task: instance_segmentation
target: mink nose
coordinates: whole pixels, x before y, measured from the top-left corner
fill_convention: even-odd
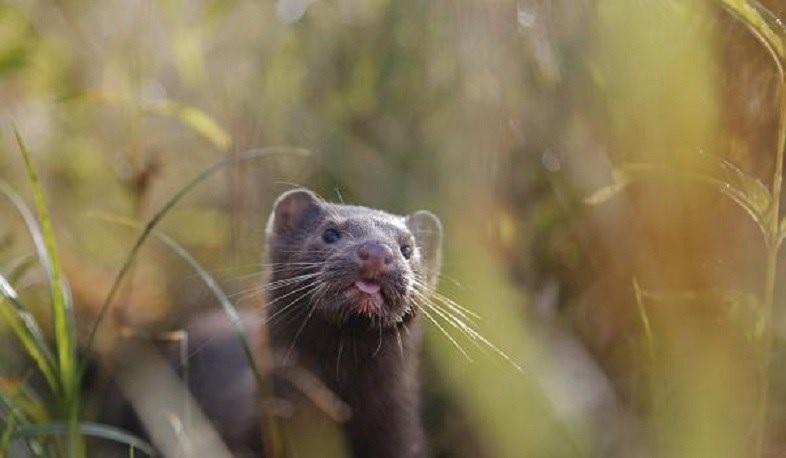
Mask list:
[[[372,241],[361,243],[357,250],[357,255],[360,261],[361,266],[366,274],[375,274],[385,271],[394,259],[394,254],[390,247],[383,243]]]

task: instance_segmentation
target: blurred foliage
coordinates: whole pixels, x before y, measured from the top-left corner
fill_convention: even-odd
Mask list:
[[[258,278],[265,218],[276,195],[294,184],[310,186],[327,198],[405,212],[427,207],[442,216],[447,236],[442,292],[478,314],[481,333],[523,367],[523,373],[449,329],[474,361],[470,362],[433,326],[429,327],[424,367],[425,416],[435,456],[618,456],[719,457],[780,456],[786,452],[783,339],[784,283],[779,265],[780,199],[783,81],[772,58],[783,50],[786,4],[777,0],[482,0],[362,0],[257,2],[245,0],[5,0],[0,7],[0,176],[32,203],[24,167],[11,132],[16,124],[40,170],[83,339],[137,235],[94,216],[107,213],[144,224],[185,184],[211,164],[255,148],[284,145],[310,150],[311,157],[265,159],[227,168],[203,182],[161,221],[161,230],[179,242],[241,302],[253,310],[260,298],[243,294]],[[106,333],[123,323],[145,329],[169,329],[199,309],[219,307],[206,288],[177,256],[153,241],[145,246],[118,295]],[[8,201],[0,201],[0,273],[7,277],[35,251]],[[52,332],[39,268],[27,269],[12,282],[46,332]],[[30,362],[4,335],[0,347],[0,385],[21,386]]]

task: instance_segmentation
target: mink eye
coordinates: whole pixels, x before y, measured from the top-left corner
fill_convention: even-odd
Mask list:
[[[412,249],[410,245],[406,244],[400,247],[400,250],[405,259],[410,259],[412,254]]]
[[[332,244],[338,241],[341,237],[341,233],[337,230],[333,228],[328,228],[323,232],[322,237],[323,241],[328,244]]]

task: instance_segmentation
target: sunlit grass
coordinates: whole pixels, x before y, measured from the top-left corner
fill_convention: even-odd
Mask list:
[[[243,338],[234,307],[240,301],[209,273],[221,269],[258,272],[264,218],[270,198],[285,184],[307,185],[335,198],[398,212],[412,208],[433,208],[446,224],[446,273],[464,286],[441,281],[439,298],[425,312],[428,354],[435,362],[424,375],[426,385],[437,379],[440,401],[426,400],[425,409],[453,408],[448,418],[435,418],[433,436],[445,435],[434,453],[470,451],[491,456],[766,456],[783,452],[780,372],[784,222],[781,185],[786,124],[783,5],[755,0],[545,2],[444,1],[312,2],[85,3],[66,0],[59,2],[10,2],[0,6],[0,102],[26,136],[0,148],[0,195],[16,213],[0,216],[0,252],[9,243],[16,257],[0,266],[0,321],[29,371],[17,374],[15,361],[0,361],[0,447],[39,456],[90,455],[91,436],[128,444],[131,456],[144,455],[150,446],[120,431],[88,422],[78,382],[85,362],[76,352],[76,328],[97,353],[113,339],[115,314],[146,326],[134,295],[152,275],[174,294],[158,301],[173,307],[204,301],[180,285],[184,267],[191,268]],[[257,144],[299,144],[314,150],[302,173],[280,168],[236,166],[260,152],[237,153]],[[70,298],[67,279],[84,281],[82,267],[107,274],[89,287],[91,296]],[[87,212],[122,215],[128,231],[86,216]],[[559,353],[566,341],[587,352],[573,359]],[[596,369],[592,376],[569,372],[576,359]],[[163,241],[146,248],[156,255],[152,262],[139,255],[150,237]],[[605,384],[601,395],[587,388],[591,381]],[[32,254],[17,252],[32,237]],[[539,310],[551,293],[553,311]],[[211,215],[203,228],[193,215]],[[738,32],[727,27],[732,17],[740,24]]]
[[[27,224],[50,285],[57,357],[53,355],[36,320],[27,310],[9,281],[0,274],[0,292],[9,307],[2,307],[2,315],[48,383],[54,399],[54,411],[49,414],[52,418],[65,420],[46,423],[32,422],[16,404],[11,393],[2,393],[8,417],[2,436],[5,451],[14,439],[25,443],[36,455],[47,447],[38,442],[45,436],[65,436],[67,455],[77,457],[86,454],[83,436],[89,435],[112,441],[121,442],[150,454],[153,449],[144,442],[114,427],[81,421],[80,384],[88,359],[78,359],[76,348],[77,339],[70,296],[56,250],[54,232],[42,188],[26,147],[18,133],[15,133],[34,193],[38,222],[19,196],[4,182],[1,189],[17,208]],[[156,225],[185,195],[217,170],[248,160],[279,154],[306,155],[304,151],[291,148],[272,148],[249,152],[221,161],[206,169],[171,198],[146,224],[120,270],[87,339],[85,355],[90,355],[93,340],[119,286],[149,235],[154,234],[194,268],[208,287],[216,296],[235,329],[260,387],[269,386],[264,375],[256,368],[252,350],[245,338],[243,325],[235,308],[213,278],[188,252],[170,238],[155,231]],[[267,421],[267,426],[272,432],[266,436],[271,456],[281,456],[278,436],[274,421]],[[37,410],[48,411],[48,406],[39,405]],[[39,229],[39,220],[44,229]]]
[[[785,29],[772,13],[757,1],[721,1],[721,5],[728,9],[767,50],[777,71],[778,118],[775,146],[769,157],[774,164],[771,181],[767,185],[716,155],[702,153],[701,146],[692,152],[683,150],[666,150],[661,157],[654,156],[648,162],[636,162],[635,153],[629,162],[620,164],[614,170],[612,184],[595,192],[587,201],[592,204],[600,204],[640,180],[676,179],[708,186],[737,204],[760,230],[765,253],[761,263],[764,277],[760,294],[744,294],[735,290],[719,291],[707,295],[695,290],[644,294],[638,283],[634,281],[634,288],[644,333],[645,346],[652,365],[648,370],[649,384],[657,393],[652,400],[653,432],[661,452],[667,454],[682,450],[697,454],[711,453],[715,456],[736,456],[741,453],[759,456],[766,456],[770,383],[770,355],[773,350],[774,312],[779,253],[786,223],[781,216],[781,196],[783,176],[783,158],[786,139],[786,81],[783,70]],[[727,404],[729,409],[745,409],[730,399],[731,393],[748,382],[727,376],[712,389],[702,392],[700,386],[706,383],[699,373],[692,374],[689,368],[674,361],[680,357],[663,349],[673,345],[665,339],[677,339],[687,343],[694,337],[681,336],[674,323],[665,322],[660,330],[653,331],[646,303],[651,302],[653,307],[666,303],[697,306],[707,301],[715,304],[715,313],[722,316],[743,315],[743,334],[751,338],[746,342],[757,357],[753,374],[748,374],[755,382],[752,398],[756,400],[750,433],[743,434],[736,440],[728,440],[738,412],[726,421],[712,419],[713,402]],[[712,360],[700,355],[685,357],[708,373],[717,374],[736,371],[735,349],[723,347],[729,343],[719,340]],[[680,420],[679,428],[688,428],[687,433],[674,430],[668,399],[678,396],[667,387],[681,385],[683,399],[695,403],[694,410]],[[658,128],[667,134],[685,133],[683,126],[669,130],[667,122],[661,122]],[[661,142],[644,140],[635,146],[646,151]],[[713,438],[727,437],[723,445],[710,443]],[[710,325],[700,333],[708,333],[705,340],[712,343]],[[715,116],[715,109],[710,105],[704,114],[708,117]],[[687,325],[685,331],[696,334],[696,330]],[[687,355],[691,349],[677,349]],[[668,374],[669,370],[678,370],[677,374]],[[665,335],[655,336],[660,331]]]

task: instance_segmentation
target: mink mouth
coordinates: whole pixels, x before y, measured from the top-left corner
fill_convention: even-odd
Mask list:
[[[399,301],[403,299],[404,291],[399,292],[396,283],[386,278],[365,278],[361,276],[347,282],[341,294],[343,300],[337,304],[339,321],[346,325],[354,324],[354,327],[376,328],[380,326],[387,327],[394,326],[402,322],[407,314],[407,308]]]
[[[345,296],[349,301],[350,308],[352,313],[368,317],[369,318],[378,317],[382,318],[388,314],[385,297],[383,291],[383,286],[378,280],[362,278],[359,278],[350,285],[345,292]]]
[[[364,272],[352,263],[338,261],[328,262],[322,271],[321,280],[326,286],[327,296],[323,296],[320,309],[324,318],[341,326],[347,326],[354,323],[351,327],[364,328],[373,328],[394,326],[404,321],[409,312],[408,301],[407,274],[398,269],[383,273],[379,272]]]
[[[359,279],[354,282],[354,287],[360,291],[366,294],[372,296],[380,293],[381,285],[376,280],[370,279]]]

